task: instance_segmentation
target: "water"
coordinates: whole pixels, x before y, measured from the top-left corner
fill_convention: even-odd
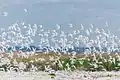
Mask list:
[[[65,26],[70,23],[75,24],[73,25],[79,26],[81,23],[85,25],[85,27],[88,27],[91,23],[98,27],[104,27],[106,21],[108,21],[109,25],[110,25],[110,29],[117,34],[120,32],[117,30],[120,25],[119,21],[120,17],[120,13],[119,8],[120,8],[118,0],[114,1],[104,0],[100,1],[96,0],[76,0],[72,1],[65,0],[67,1],[61,0],[56,0],[58,1],[52,0],[44,0],[46,1],[41,0],[37,1],[39,0],[30,1],[26,0],[27,1],[19,0],[15,0],[17,1],[12,0],[12,1],[11,1],[6,0],[1,2],[2,6],[0,9],[0,13],[7,12],[9,13],[7,17],[0,16],[1,27],[6,27],[12,23],[13,23],[20,20],[24,21],[28,23],[33,23],[42,24],[46,26],[47,28],[51,27],[50,28],[56,24],[59,24],[64,25],[65,29],[67,28]],[[27,9],[27,11],[29,15],[26,15],[24,9]],[[114,31],[115,30],[117,31]]]
[[[119,52],[120,41],[119,37],[118,37],[114,34],[108,29],[102,29],[98,28],[91,24],[92,25],[88,28],[85,28],[83,24],[77,29],[71,24],[70,24],[67,26],[65,26],[69,29],[68,33],[65,29],[64,31],[61,27],[63,26],[56,24],[57,25],[53,28],[55,29],[45,29],[43,25],[33,24],[27,24],[24,22],[23,22],[20,21],[13,24],[6,29],[5,28],[1,28],[0,33],[0,49],[2,52],[9,51],[14,51],[18,50],[27,51],[31,51],[36,52],[36,50],[39,50],[47,52],[51,51],[58,52],[65,52],[63,53],[70,52],[75,52],[73,51],[80,53],[86,51],[87,48],[87,52]]]
[[[119,1],[115,1],[103,0],[99,1],[95,0],[77,0],[71,1],[73,0],[66,1],[60,0],[54,1],[56,0],[44,0],[46,1],[40,0],[28,1],[18,0],[14,1],[14,0],[10,1],[6,0],[5,1],[1,1],[1,5],[0,12],[1,13],[0,17],[1,35],[0,34],[1,40],[1,47],[6,49],[7,48],[16,46],[20,45],[21,46],[26,46],[29,48],[30,44],[31,45],[39,46],[40,48],[44,48],[48,50],[49,52],[49,49],[53,51],[59,50],[60,51],[67,51],[70,49],[74,49],[74,47],[84,47],[90,49],[93,47],[93,50],[96,51],[95,47],[98,47],[100,52],[104,51],[103,48],[107,48],[106,52],[107,51],[110,52],[115,51],[119,51],[119,33],[119,28],[120,24],[119,22],[120,16],[119,5]],[[4,52],[4,49],[0,50]]]

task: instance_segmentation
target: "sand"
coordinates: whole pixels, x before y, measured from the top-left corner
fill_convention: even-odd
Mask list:
[[[120,80],[120,72],[92,72],[78,71],[71,72],[61,71],[57,71],[56,74],[57,75],[53,78],[52,79],[48,72],[20,72],[22,73],[18,72],[0,72],[0,80]]]

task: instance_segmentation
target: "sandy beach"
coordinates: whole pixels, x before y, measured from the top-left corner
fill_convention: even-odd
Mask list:
[[[15,72],[0,72],[0,80],[119,80],[120,76],[120,72],[89,72],[81,71],[69,72],[61,71],[57,71],[56,74],[57,75],[53,78],[51,78],[50,74],[49,76],[47,72],[21,72],[23,73]]]

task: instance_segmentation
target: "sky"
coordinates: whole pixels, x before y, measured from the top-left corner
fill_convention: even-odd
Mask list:
[[[95,27],[102,28],[106,28],[105,26],[105,22],[107,21],[109,26],[107,29],[109,29],[114,33],[119,36],[120,26],[120,4],[119,6],[120,1],[118,0],[80,0],[0,0],[0,28],[5,27],[7,28],[8,26],[17,21],[25,21],[26,23],[35,24],[33,23],[40,24],[44,24],[42,25],[49,29],[50,28],[56,24],[58,24],[62,25],[65,30],[67,30],[67,25],[71,22],[74,26],[79,27],[81,23],[82,24],[86,27],[89,27],[90,24],[94,24]],[[25,11],[27,10],[27,16],[25,12]]]

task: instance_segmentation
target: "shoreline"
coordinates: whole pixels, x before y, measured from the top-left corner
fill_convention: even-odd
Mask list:
[[[22,73],[16,72],[0,72],[0,74],[1,80],[119,80],[120,76],[120,71],[117,72],[113,71],[110,72],[106,71],[94,72],[80,71],[75,71],[71,72],[65,71],[58,71],[54,74],[57,75],[53,78],[51,78],[50,74],[49,76],[47,72],[43,72],[41,71],[39,72],[20,72]]]

